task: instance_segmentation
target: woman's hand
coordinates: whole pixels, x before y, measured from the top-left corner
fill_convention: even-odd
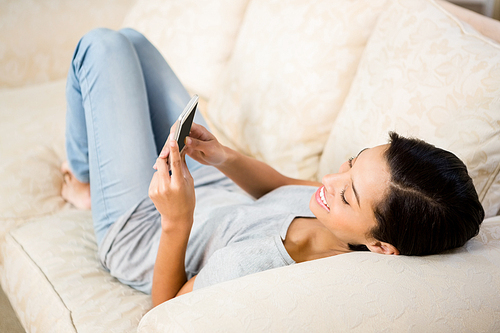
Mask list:
[[[193,123],[189,136],[186,139],[184,151],[192,158],[202,164],[214,166],[218,166],[224,163],[228,157],[223,145],[219,143],[215,136],[204,127]]]
[[[149,189],[149,196],[157,209],[161,215],[163,232],[173,229],[177,230],[180,228],[186,231],[190,231],[192,225],[195,203],[195,195],[193,179],[185,163],[184,154],[181,157],[176,140],[168,139],[167,144],[169,149],[165,157],[159,156],[156,162],[157,171],[153,176]],[[167,159],[170,155],[170,166],[172,175],[169,174]]]
[[[204,127],[198,124],[193,123],[189,135],[185,141],[185,146],[182,153],[190,156],[190,157],[204,165],[219,166],[227,160],[227,154],[223,145],[219,143],[215,136]],[[167,158],[170,153],[169,141],[174,135],[178,121],[176,121],[170,130],[170,135],[158,157]],[[156,163],[154,168],[157,169]]]

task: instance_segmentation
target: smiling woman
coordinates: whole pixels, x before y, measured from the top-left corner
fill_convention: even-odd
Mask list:
[[[184,149],[180,152],[176,141],[168,138],[167,128],[175,132],[177,117],[189,100],[189,95],[164,59],[146,38],[132,29],[116,31],[97,29],[83,37],[76,49],[67,83],[67,146],[68,164],[62,168],[67,180],[62,193],[67,200],[76,204],[80,193],[90,198],[100,261],[119,280],[137,289],[151,294],[155,305],[195,289],[269,269],[349,252],[360,247],[376,253],[417,255],[435,253],[459,246],[476,234],[484,213],[464,164],[454,155],[418,140],[402,138],[393,133],[389,144],[366,149],[342,165],[338,173],[325,176],[320,183],[286,177],[268,165],[222,145],[206,127],[204,118],[198,112]],[[91,106],[83,101],[94,101]]]

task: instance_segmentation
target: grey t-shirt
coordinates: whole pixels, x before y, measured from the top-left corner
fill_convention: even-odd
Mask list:
[[[185,265],[188,279],[197,274],[194,286],[195,289],[265,270],[295,263],[287,252],[283,244],[290,223],[297,217],[314,217],[309,208],[309,201],[317,188],[306,186],[287,186],[279,188],[256,200],[251,197],[216,169],[211,167],[202,167],[192,173],[195,182],[196,202],[193,227],[189,239],[186,254]],[[161,228],[160,216],[150,199],[145,198],[122,216],[111,226],[100,245],[98,255],[103,266],[122,282],[146,293],[151,293],[153,270],[159,243]]]

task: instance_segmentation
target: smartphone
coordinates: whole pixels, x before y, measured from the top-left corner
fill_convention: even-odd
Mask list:
[[[181,152],[185,145],[185,138],[189,135],[195,114],[198,106],[198,102],[199,98],[198,95],[194,95],[185,108],[179,117],[178,122],[174,136],[174,137],[178,144],[179,150]]]
[[[194,95],[188,103],[180,115],[178,119],[177,126],[174,135],[174,137],[178,144],[179,152],[181,152],[185,145],[185,138],[189,135],[194,118],[197,108],[199,99],[198,95]],[[170,168],[170,157],[169,155],[168,160],[169,170]],[[172,171],[170,169],[168,174],[172,175]]]

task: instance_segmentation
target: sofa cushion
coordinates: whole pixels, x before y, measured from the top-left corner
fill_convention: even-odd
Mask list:
[[[60,165],[65,157],[64,140],[65,118],[65,79],[54,82],[22,88],[0,90],[0,107],[2,120],[0,124],[0,191],[0,219],[23,219],[37,217],[57,212],[66,205],[60,194],[63,179],[60,170]],[[8,224],[0,223],[0,237],[6,230]]]
[[[135,28],[146,36],[162,53],[185,86],[206,98],[211,96],[216,80],[227,61],[231,53],[248,0],[210,0],[201,2],[196,0],[176,0],[170,1],[152,0],[138,0],[125,19],[124,26]]]
[[[498,296],[500,292],[500,216],[485,221],[479,235],[471,240],[463,247],[444,254],[420,257],[393,256],[362,252],[355,252],[266,271],[198,290],[160,305],[145,315],[138,328],[138,333],[215,331],[256,332],[434,332],[500,332]]]
[[[500,205],[500,45],[478,34],[444,10],[432,0],[408,1],[398,0],[382,14],[365,51],[350,91],[333,127],[320,163],[318,179],[326,174],[336,172],[344,161],[364,148],[386,143],[388,138],[388,131],[393,130],[402,135],[418,137],[438,146],[453,152],[464,161],[474,182],[487,216],[497,215]]]
[[[379,14],[388,1],[378,0],[347,1],[343,0],[302,1],[253,0],[249,3],[232,57],[222,76],[216,91],[208,106],[208,119],[221,141],[247,154],[265,161],[290,177],[313,178],[316,174],[320,155],[337,114],[342,105],[356,71],[363,50]]]
[[[151,307],[151,297],[137,291],[119,282],[103,269],[97,258],[97,249],[90,212],[71,209],[65,209],[55,215],[32,221],[10,232],[1,244],[0,282],[24,326],[28,331],[53,332],[135,332],[140,319]]]

